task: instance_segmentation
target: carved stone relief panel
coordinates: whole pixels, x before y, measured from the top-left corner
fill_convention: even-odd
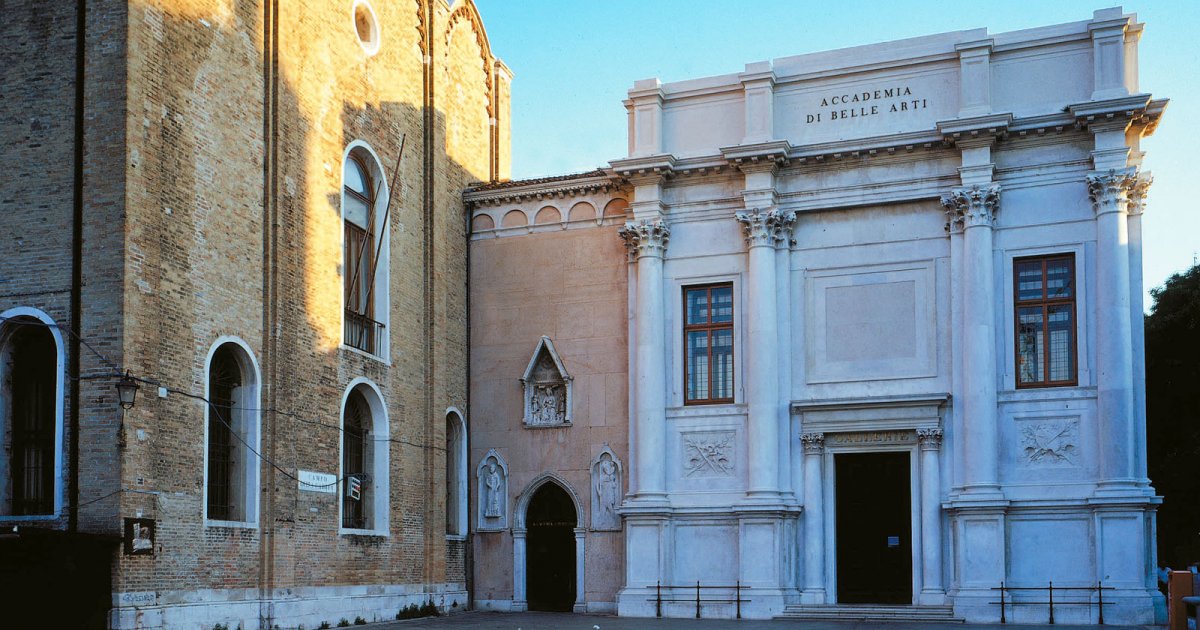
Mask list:
[[[493,531],[507,528],[508,492],[508,472],[506,463],[495,449],[490,449],[482,460],[477,471],[478,485],[478,531]]]
[[[542,336],[521,379],[523,390],[523,424],[530,428],[558,427],[571,425],[571,377],[566,371],[549,337]]]
[[[1022,466],[1034,468],[1066,468],[1079,466],[1079,420],[1075,418],[1030,418],[1015,420],[1020,449],[1018,460]]]
[[[681,433],[681,450],[684,477],[729,477],[735,474],[735,462],[734,455],[736,444],[734,431],[699,431]]]
[[[619,531],[621,527],[621,519],[617,511],[622,495],[622,474],[623,468],[621,462],[605,442],[599,455],[592,461],[591,470],[591,529],[598,531]]]

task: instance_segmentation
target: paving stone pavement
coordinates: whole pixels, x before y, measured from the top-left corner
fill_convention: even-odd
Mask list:
[[[516,613],[466,612],[443,617],[418,619],[371,624],[365,627],[372,630],[598,630],[679,630],[686,628],[705,630],[863,630],[884,626],[898,630],[915,630],[927,628],[942,630],[998,630],[1009,627],[1022,629],[1051,628],[1058,630],[1079,630],[1095,626],[1061,625],[1018,625],[938,623],[907,623],[775,620],[756,621],[741,620],[649,619],[563,613]],[[1163,626],[1122,626],[1126,630],[1162,630]]]

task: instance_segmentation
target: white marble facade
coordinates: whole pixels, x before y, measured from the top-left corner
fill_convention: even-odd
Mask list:
[[[976,29],[748,64],[742,73],[671,83],[637,81],[628,96],[630,154],[599,173],[529,183],[523,193],[485,187],[471,191],[476,239],[527,238],[558,227],[505,222],[514,208],[531,215],[551,196],[628,197],[627,222],[620,232],[628,257],[628,447],[621,504],[625,555],[616,602],[620,615],[653,616],[655,583],[748,585],[744,616],[763,618],[840,603],[835,459],[849,453],[909,453],[911,604],[980,623],[999,621],[996,586],[1104,586],[1106,623],[1150,623],[1161,604],[1154,577],[1155,494],[1146,475],[1140,222],[1150,175],[1141,171],[1140,138],[1152,133],[1165,106],[1138,86],[1137,47],[1143,24],[1117,8],[1096,11],[1091,20],[998,34]],[[1066,376],[1050,386],[1018,387],[1014,260],[1048,256],[1068,259],[1075,290]],[[683,288],[728,281],[733,293],[733,399],[722,404],[684,404]],[[1095,622],[1096,605],[1062,604],[1055,612],[1059,622]],[[1017,605],[1008,620],[1041,621],[1045,608]],[[594,448],[578,444],[579,466],[600,475]],[[667,615],[694,615],[687,603],[664,607]],[[713,604],[705,614],[732,615],[733,607]],[[561,227],[603,229],[603,214],[593,223]]]

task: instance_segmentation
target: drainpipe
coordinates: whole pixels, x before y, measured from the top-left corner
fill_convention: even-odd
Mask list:
[[[71,245],[72,251],[70,310],[69,361],[69,428],[70,432],[68,474],[68,531],[76,533],[78,526],[79,468],[80,386],[80,338],[81,332],[83,211],[84,110],[86,31],[86,0],[77,0],[76,7],[75,91],[74,108],[73,187],[73,211]]]

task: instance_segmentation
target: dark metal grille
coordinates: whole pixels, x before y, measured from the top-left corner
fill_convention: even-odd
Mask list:
[[[343,439],[343,505],[342,528],[365,529],[367,525],[364,507],[368,479],[365,469],[365,449],[369,442],[369,432],[370,412],[369,407],[359,392],[355,391],[349,395],[344,412]],[[352,479],[356,479],[360,485],[358,498],[354,498],[351,491]]]
[[[208,453],[208,518],[218,520],[233,520],[237,517],[234,499],[233,484],[237,482],[234,472],[237,449],[239,445],[233,435],[234,419],[234,390],[241,386],[241,377],[237,362],[231,350],[221,346],[215,354],[210,367],[209,384],[209,399],[210,403],[208,427],[209,434]]]
[[[53,339],[44,327],[27,325],[14,332],[11,370],[12,412],[12,448],[11,467],[12,489],[12,514],[17,515],[37,515],[53,513],[55,408],[55,372],[57,352]]]

